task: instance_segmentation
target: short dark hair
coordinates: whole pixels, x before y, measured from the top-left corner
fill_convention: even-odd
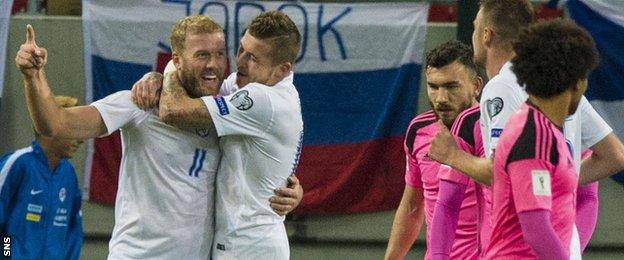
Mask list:
[[[549,98],[562,93],[576,84],[579,80],[586,79],[590,73],[598,64],[598,53],[594,42],[590,34],[570,20],[564,19],[556,19],[551,21],[541,22],[524,29],[520,34],[517,42],[513,45],[516,56],[512,60],[512,70],[516,74],[519,85],[524,85],[528,94],[543,98]]]
[[[278,64],[284,62],[290,62],[294,64],[294,62],[299,51],[301,38],[298,28],[292,20],[285,14],[279,11],[271,11],[265,12],[253,19],[247,30],[253,37],[263,40],[268,40],[272,47],[272,55],[271,55],[273,64]]]
[[[440,68],[450,64],[456,61],[463,65],[473,73],[477,74],[477,69],[474,63],[473,58],[473,52],[471,47],[465,44],[455,40],[451,40],[438,46],[432,50],[427,53],[426,58],[426,67]]]
[[[500,36],[497,43],[496,38],[493,43],[503,48],[511,49],[512,43],[516,40],[520,30],[530,25],[534,20],[534,12],[532,4],[529,0],[480,0],[480,8],[482,11],[484,25],[488,25],[492,27],[496,35]]]

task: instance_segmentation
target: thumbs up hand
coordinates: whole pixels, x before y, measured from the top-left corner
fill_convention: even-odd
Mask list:
[[[22,73],[24,77],[33,77],[37,73],[41,71],[45,65],[47,61],[47,49],[38,47],[35,40],[35,33],[33,27],[29,24],[26,29],[26,39],[25,43],[21,45],[15,59],[17,67],[19,68]]]

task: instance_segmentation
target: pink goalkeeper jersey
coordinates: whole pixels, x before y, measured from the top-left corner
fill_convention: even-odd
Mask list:
[[[518,212],[537,210],[550,210],[550,217],[552,226],[563,245],[569,245],[575,220],[576,193],[578,178],[574,167],[573,160],[560,128],[554,125],[539,109],[526,102],[509,120],[501,137],[495,153],[493,165],[493,222],[492,235],[487,252],[487,259],[538,259],[532,249],[524,240],[518,217]],[[563,246],[569,256],[569,247]]]
[[[437,118],[433,111],[428,111],[417,116],[412,120],[408,129],[404,146],[404,150],[407,156],[407,165],[405,177],[406,184],[415,188],[422,189],[424,198],[425,216],[427,227],[426,241],[429,245],[430,237],[430,224],[432,220],[436,201],[438,194],[438,172],[441,165],[427,156],[431,140],[438,130]],[[477,223],[476,202],[473,195],[469,197],[472,199],[466,199],[462,202],[461,211],[459,217],[458,226],[450,256],[451,259],[477,259]],[[472,189],[468,188],[465,193],[474,193],[474,184]],[[429,260],[428,251],[424,257]]]
[[[477,243],[480,256],[484,256],[485,250],[490,238],[491,226],[491,190],[487,186],[476,183],[469,177],[461,172],[446,166],[442,166],[439,173],[439,178],[445,180],[466,185],[466,191],[464,195],[464,201],[470,201],[470,207],[464,208],[463,206],[461,210],[467,210],[478,213],[477,218],[477,225],[478,235],[473,239]],[[479,105],[475,105],[470,108],[465,110],[458,115],[451,129],[451,133],[455,138],[460,149],[474,156],[481,157],[485,156],[482,139],[480,124],[480,112]],[[475,224],[471,222],[464,222],[463,225],[468,225],[472,227]],[[458,229],[463,229],[459,224],[463,223],[458,224]]]

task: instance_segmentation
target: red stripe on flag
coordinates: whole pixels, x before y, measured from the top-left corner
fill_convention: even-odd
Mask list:
[[[297,174],[305,191],[303,200],[294,213],[306,215],[344,214],[362,212],[369,212],[396,209],[400,201],[405,184],[404,180],[405,164],[402,146],[403,137],[394,137],[356,144],[339,145],[304,146]],[[118,131],[110,136],[96,139],[94,143],[94,154],[91,172],[90,197],[92,201],[108,204],[114,204],[118,181],[118,175],[121,156],[121,143]]]
[[[96,138],[94,142],[94,148],[89,189],[89,198],[93,201],[112,205],[114,204],[118,185],[119,169],[122,156],[120,134],[118,130],[112,134],[106,137],[100,138]]]
[[[304,189],[304,198],[294,213],[306,215],[341,214],[397,209],[404,189],[405,157],[402,148],[403,137],[394,137],[356,144],[340,145],[304,146],[302,151],[301,160],[297,171],[297,175],[301,182]]]

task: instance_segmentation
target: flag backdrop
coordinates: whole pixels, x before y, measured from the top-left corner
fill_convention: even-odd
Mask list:
[[[289,15],[299,27],[302,37],[302,47],[295,66],[295,84],[300,94],[304,123],[304,145],[297,173],[305,190],[304,200],[296,211],[301,214],[330,214],[372,211],[395,208],[400,200],[403,188],[404,160],[401,145],[404,132],[415,111],[426,32],[428,4],[409,3],[359,4],[330,3],[206,1],[165,0],[137,1],[99,1],[89,0],[83,2],[85,60],[88,100],[98,100],[116,91],[128,89],[146,72],[162,68],[170,58],[169,33],[175,21],[189,14],[207,14],[224,27],[229,58],[233,60],[239,40],[250,20],[262,11],[279,9]],[[96,139],[91,149],[93,156],[88,159],[87,172],[88,194],[91,200],[107,203],[114,203],[120,155],[119,138],[118,134],[111,137]]]
[[[589,31],[595,40],[600,56],[600,64],[592,73],[589,78],[589,87],[585,95],[594,107],[613,129],[620,139],[624,139],[624,22],[624,1],[618,0],[568,0],[567,5],[571,17],[578,24]],[[624,185],[624,172],[612,177]]]
[[[14,0],[5,0],[0,3],[0,104],[1,106],[3,87],[5,66],[6,62],[6,56],[8,35],[9,21],[11,13],[11,8]]]

